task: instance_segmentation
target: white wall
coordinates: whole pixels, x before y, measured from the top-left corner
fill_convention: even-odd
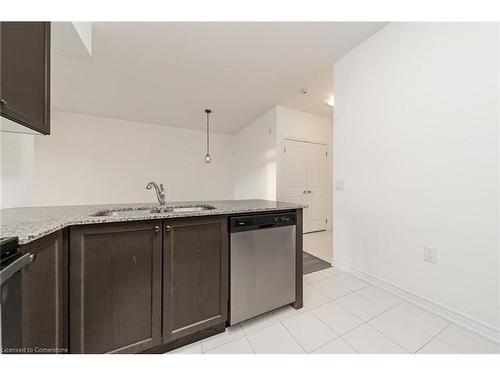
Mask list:
[[[214,133],[211,138],[211,149],[214,160],[209,166],[203,162],[205,147],[205,132],[62,112],[52,111],[51,136],[37,136],[2,133],[6,141],[2,141],[2,207],[146,202],[153,200],[155,194],[143,188],[149,180],[162,181],[167,188],[167,200],[240,199],[263,199],[276,200],[279,190],[281,137],[292,137],[327,142],[331,137],[331,119],[281,107],[274,107],[234,136]]]
[[[1,191],[0,196],[0,208],[6,208],[24,206],[30,206],[32,203],[33,162],[34,156],[34,135],[10,133],[0,132],[0,145],[1,149],[0,168],[0,187]]]
[[[74,27],[84,46],[88,52],[88,53],[91,57],[92,54],[92,23],[90,22],[71,22]]]
[[[150,202],[156,199],[153,192],[144,189],[148,181],[164,182],[168,200],[204,200],[231,199],[233,194],[232,179],[232,136],[217,134],[211,135],[211,149],[213,160],[210,165],[204,162],[206,136],[204,132],[170,127],[53,111],[50,136],[35,138],[34,196],[33,202],[35,206],[57,205]]]
[[[51,27],[51,46],[52,54],[55,54],[67,56],[78,59],[87,59],[92,56],[92,22],[52,22]]]
[[[333,122],[331,118],[326,117],[304,112],[280,106],[276,108],[277,114],[277,150],[280,150],[277,154],[277,194],[278,200],[284,200],[285,194],[285,187],[283,181],[283,175],[282,152],[284,145],[284,140],[289,139],[300,140],[318,143],[325,144],[328,151],[328,169],[325,171],[327,184],[326,189],[326,197],[328,228],[332,230],[333,218],[333,205],[332,174]]]
[[[282,182],[282,155],[283,143],[285,139],[291,139],[302,140],[326,144],[329,151],[332,146],[332,138],[333,134],[332,119],[325,117],[287,108],[280,106],[275,106],[248,125],[235,135],[234,147],[235,151],[234,194],[235,199],[255,199],[284,200],[284,189]],[[332,172],[331,151],[328,158],[327,182],[327,201],[328,207],[332,207]],[[333,211],[329,209],[327,218],[331,228]]]
[[[498,184],[500,187],[500,129],[497,133],[498,138],[497,155],[498,161],[497,168],[497,172]],[[499,251],[500,253],[500,195],[499,193],[497,203],[498,201],[497,207],[498,205],[497,216],[498,220],[497,239],[499,246]],[[497,61],[500,62],[500,27],[500,23],[497,23],[497,32],[499,36],[497,39]],[[498,289],[498,320],[500,323],[500,286]],[[500,90],[500,63],[497,66],[498,71],[497,74],[497,86]],[[500,255],[499,253],[498,261],[498,270],[497,278],[498,276],[497,284],[500,285]],[[496,98],[498,99],[497,112],[497,118],[500,119],[500,95]]]
[[[492,327],[500,328],[499,299],[499,205],[494,203],[499,201],[499,83],[498,29],[495,24],[441,23],[395,23],[387,26],[334,64],[335,97],[335,179],[345,181],[345,190],[335,193],[334,259],[355,267],[436,302]],[[423,258],[424,245],[438,249],[438,264],[424,263]]]
[[[262,115],[244,128],[234,136],[235,159],[234,182],[234,199],[259,199],[276,200],[277,162],[277,137],[276,106]]]

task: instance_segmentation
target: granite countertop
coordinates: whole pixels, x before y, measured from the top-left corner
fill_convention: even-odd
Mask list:
[[[130,204],[96,205],[62,206],[38,207],[9,208],[0,210],[0,218],[1,224],[0,237],[18,236],[20,244],[24,244],[69,226],[76,225],[144,220],[214,215],[226,215],[273,211],[303,208],[306,206],[291,203],[261,200],[226,200],[222,201],[202,201],[168,202],[167,207],[206,205],[215,207],[214,209],[196,212],[174,212],[152,213],[148,211],[138,211],[142,208],[152,208],[158,205],[154,203]],[[100,211],[125,208],[132,208],[123,212],[118,216],[91,216]]]

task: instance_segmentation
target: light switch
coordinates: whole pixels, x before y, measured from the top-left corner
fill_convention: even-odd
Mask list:
[[[336,180],[336,190],[344,190],[344,181],[342,180]]]

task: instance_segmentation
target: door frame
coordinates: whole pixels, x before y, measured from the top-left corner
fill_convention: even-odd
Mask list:
[[[325,146],[327,154],[327,159],[329,163],[332,156],[327,142],[313,138],[300,137],[296,137],[283,135],[280,140],[280,148],[279,157],[280,155],[279,167],[280,169],[277,178],[277,182],[279,187],[277,191],[279,195],[277,200],[281,201],[285,201],[286,192],[284,170],[285,172],[285,159],[284,155],[285,151],[285,141],[295,141]],[[328,189],[328,182],[325,191],[326,204],[328,200],[327,194],[330,194],[330,189]],[[329,230],[331,223],[326,223],[326,227],[325,230]],[[330,216],[328,211],[330,208],[327,209],[326,216],[326,220]],[[333,185],[332,186],[332,203],[333,201]],[[333,169],[332,171],[332,177],[333,175]],[[333,219],[333,213],[332,215],[332,221]],[[332,180],[331,183],[333,184]]]

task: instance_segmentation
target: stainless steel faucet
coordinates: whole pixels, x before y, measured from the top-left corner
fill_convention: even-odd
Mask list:
[[[165,206],[166,198],[165,190],[164,189],[163,184],[160,183],[159,185],[155,182],[149,182],[146,187],[147,190],[151,190],[154,186],[156,192],[157,198],[161,208]]]

